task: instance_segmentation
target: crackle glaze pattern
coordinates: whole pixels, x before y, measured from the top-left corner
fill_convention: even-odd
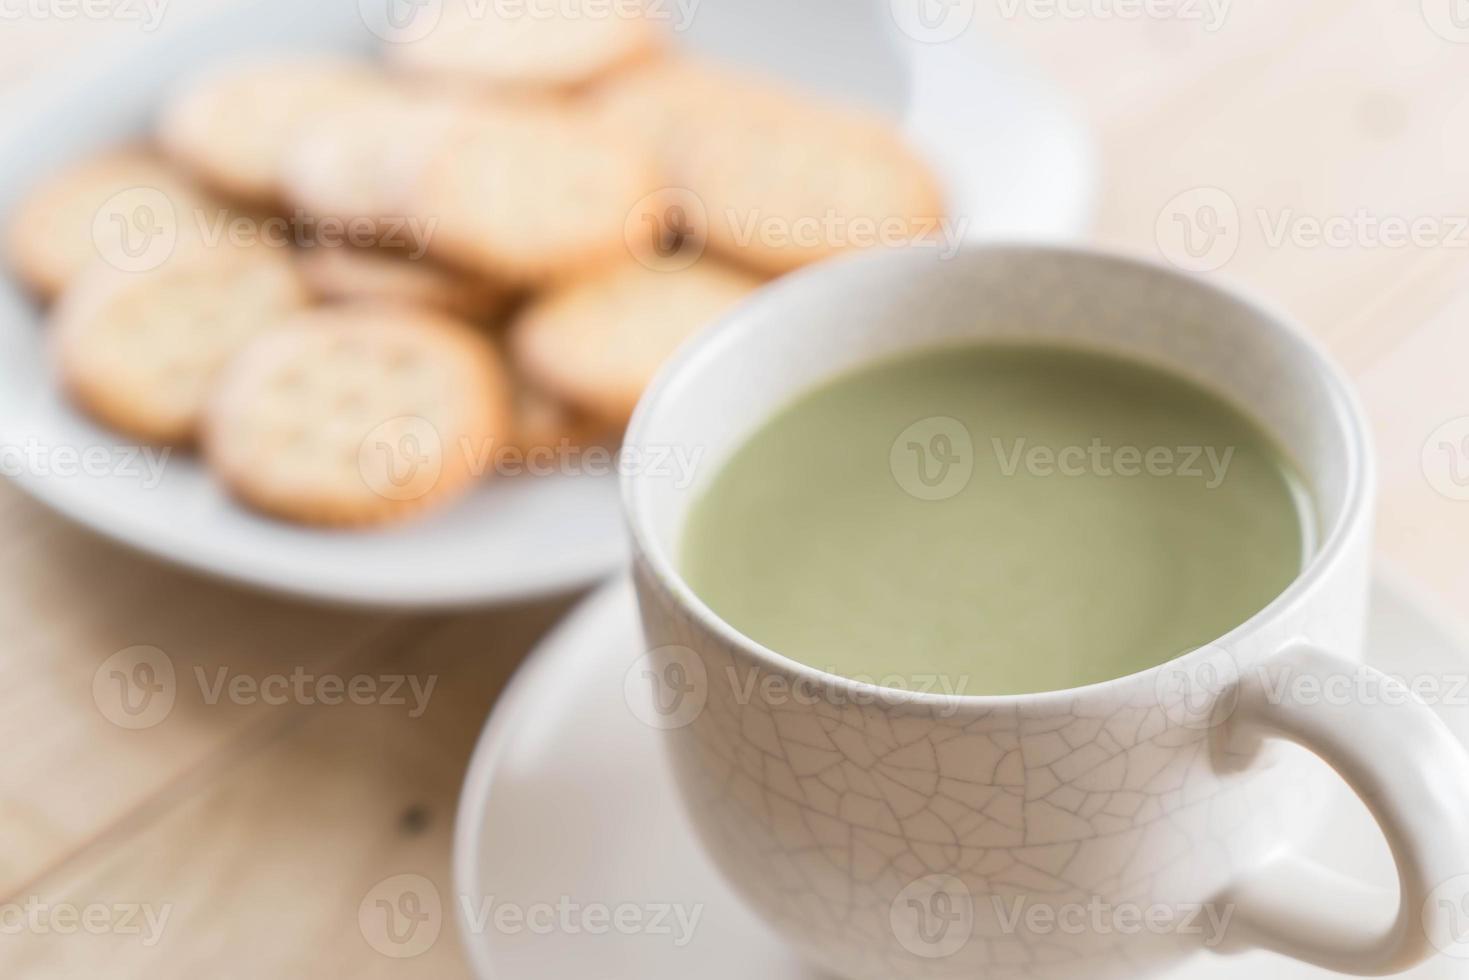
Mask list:
[[[756,647],[713,619],[678,579],[670,564],[688,502],[700,489],[630,479],[626,488],[638,554],[635,570],[646,640],[655,662],[697,682],[698,708],[666,728],[670,757],[695,825],[719,866],[758,910],[817,965],[848,978],[1133,978],[1156,972],[1201,946],[1187,931],[1035,928],[1015,910],[1037,904],[1054,910],[1091,905],[1183,908],[1209,901],[1312,827],[1323,769],[1297,747],[1246,737],[1231,720],[1225,684],[1213,714],[1178,699],[1199,694],[1187,684],[1203,653],[1127,679],[1074,692],[1007,698],[899,698],[809,670]],[[774,288],[680,360],[648,399],[633,435],[645,445],[697,445],[704,451],[705,478],[752,427],[787,399],[825,376],[903,349],[972,337],[1031,337],[1100,343],[1203,378],[1249,406],[1274,430],[1308,476],[1331,549],[1283,599],[1213,652],[1243,678],[1291,642],[1304,640],[1353,660],[1360,657],[1365,626],[1370,524],[1362,499],[1349,497],[1348,421],[1313,353],[1254,307],[1159,269],[1078,253],[1017,248],[972,251],[948,267],[920,258],[855,261],[818,271],[826,288],[812,289],[798,277]]]
[[[637,577],[648,646],[663,653],[695,650],[704,668],[704,705],[694,721],[665,735],[694,822],[722,870],[768,919],[812,959],[845,977],[1000,978],[1139,977],[1200,946],[1197,935],[1070,934],[1006,926],[1019,903],[1061,909],[1095,903],[1179,909],[1217,897],[1239,874],[1306,831],[1316,816],[1320,772],[1294,747],[1272,746],[1257,758],[1233,754],[1231,725],[1200,726],[1193,712],[1179,712],[1152,672],[1104,693],[1040,699],[1010,698],[984,707],[875,701],[833,686],[798,702],[785,694],[800,677],[758,663],[693,622],[647,568],[639,566]],[[1344,569],[1330,602],[1253,640],[1239,662],[1247,670],[1276,643],[1301,634],[1339,649],[1355,648],[1357,569]],[[958,882],[972,922],[943,923],[944,908],[920,908],[919,935],[904,935],[894,904],[911,895],[931,906],[923,881]]]

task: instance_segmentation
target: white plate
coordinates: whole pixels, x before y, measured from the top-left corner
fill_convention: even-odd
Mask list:
[[[643,652],[631,584],[625,580],[610,584],[587,600],[527,661],[497,706],[477,747],[462,795],[456,829],[455,906],[474,969],[481,980],[527,980],[542,977],[597,977],[601,980],[747,980],[817,980],[734,895],[705,856],[685,818],[659,742],[660,734],[637,720],[624,698],[624,674]],[[1379,575],[1374,586],[1369,661],[1382,670],[1403,676],[1461,677],[1469,662],[1469,647],[1460,628],[1432,610],[1396,575]],[[523,928],[476,928],[468,915],[483,908],[486,897],[522,909],[564,901],[578,908],[627,905],[650,910],[655,905],[703,906],[692,941],[678,949],[668,934],[535,934]],[[1384,841],[1364,806],[1342,786],[1330,824],[1318,835],[1313,855],[1350,874],[1394,886],[1394,869]],[[1235,958],[1200,955],[1175,974],[1177,980],[1314,980],[1334,975],[1262,953]],[[1407,975],[1418,980],[1463,980],[1466,964],[1441,958]],[[1457,703],[1436,709],[1462,738],[1469,742],[1469,706]]]
[[[139,467],[123,465],[128,446],[75,413],[54,391],[43,355],[40,313],[15,282],[0,277],[0,468],[38,499],[84,525],[157,556],[250,584],[334,601],[416,607],[491,603],[573,588],[614,572],[626,559],[615,479],[580,476],[491,482],[456,507],[420,523],[375,533],[321,532],[260,519],[229,502],[192,458],[171,458],[156,485]],[[898,38],[885,0],[702,0],[682,40],[691,46],[773,70],[814,86],[902,111],[915,138],[947,182],[956,213],[974,216],[968,237],[1072,237],[1085,231],[1091,213],[1094,168],[1090,140],[1048,88],[974,44],[925,45]],[[33,85],[0,127],[0,223],[7,220],[19,196],[41,176],[96,149],[144,133],[164,89],[222,57],[262,50],[372,50],[377,38],[367,25],[399,0],[248,0],[174,32],[130,40],[128,47],[67,69],[66,76]],[[118,470],[102,477],[83,473],[71,454],[94,453],[92,469]]]

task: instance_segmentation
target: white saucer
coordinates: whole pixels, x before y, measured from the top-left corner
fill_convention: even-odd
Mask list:
[[[748,980],[818,980],[819,975],[803,967],[726,886],[699,847],[667,771],[656,731],[637,720],[624,698],[624,675],[642,651],[631,584],[621,579],[593,595],[533,653],[502,698],[479,742],[463,791],[456,830],[455,889],[462,936],[480,980],[526,980],[543,977],[597,977],[601,980]],[[1469,665],[1469,645],[1457,625],[1427,607],[1401,577],[1380,572],[1374,585],[1369,660],[1385,672],[1413,676],[1461,675]],[[676,949],[671,935],[606,933],[602,935],[473,927],[465,910],[481,909],[487,897],[522,909],[565,902],[574,907],[683,905],[704,907],[690,943]],[[1393,885],[1394,871],[1384,842],[1363,805],[1343,788],[1330,825],[1321,831],[1315,856],[1346,872]],[[1261,953],[1229,959],[1203,954],[1176,973],[1178,980],[1310,980],[1333,975]],[[1441,959],[1408,974],[1421,980],[1463,978],[1465,963]],[[1459,735],[1469,741],[1469,705],[1437,709]]]
[[[159,482],[127,460],[126,441],[93,425],[57,395],[43,354],[41,314],[19,286],[0,270],[0,451],[8,454],[0,468],[40,501],[91,529],[168,560],[254,585],[333,601],[409,607],[457,606],[506,601],[585,586],[627,563],[616,479],[583,475],[491,482],[460,505],[427,521],[379,533],[329,533],[262,520],[233,504],[193,459],[173,457]],[[899,35],[887,0],[702,0],[682,40],[684,44],[903,114],[908,129],[944,181],[955,212],[972,216],[966,238],[1069,238],[1083,234],[1091,219],[1096,171],[1091,137],[1048,87],[978,43],[922,44]],[[378,42],[372,28],[392,7],[400,17],[409,0],[243,0],[156,35],[129,36],[128,45],[28,87],[0,126],[0,224],[39,177],[104,145],[141,136],[168,86],[223,57],[274,50],[372,50]],[[51,476],[19,454],[34,443],[55,468],[80,453],[108,452],[109,475]]]

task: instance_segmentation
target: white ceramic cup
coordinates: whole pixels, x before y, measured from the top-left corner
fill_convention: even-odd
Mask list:
[[[673,482],[647,467],[624,478],[654,703],[651,722],[666,730],[672,763],[694,823],[717,864],[752,905],[816,965],[846,978],[1138,977],[1156,972],[1205,947],[1226,953],[1261,947],[1348,974],[1381,975],[1404,970],[1438,951],[1469,956],[1459,917],[1469,912],[1469,755],[1438,719],[1398,685],[1362,665],[1375,478],[1363,416],[1347,381],[1316,344],[1276,311],[1196,278],[1144,262],[1083,250],[1001,245],[971,248],[947,260],[927,248],[860,255],[783,279],[685,348],[646,394],[629,431],[628,446],[654,454],[675,446],[703,452],[698,480]],[[1248,408],[1294,457],[1307,479],[1319,525],[1318,544],[1298,579],[1264,610],[1213,644],[1152,670],[1078,689],[1021,696],[953,696],[897,692],[811,669],[749,639],[719,619],[681,579],[674,558],[690,503],[733,450],[782,405],[823,380],[871,361],[939,344],[1000,338],[1080,344],[1128,355],[1196,379]],[[1381,894],[1291,853],[1318,823],[1331,768],[1370,806],[1391,846],[1401,877],[1400,895]]]

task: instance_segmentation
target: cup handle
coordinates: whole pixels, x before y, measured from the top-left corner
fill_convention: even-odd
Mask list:
[[[1216,901],[1234,908],[1234,920],[1226,950],[1261,947],[1332,971],[1359,976],[1383,976],[1409,969],[1450,944],[1469,953],[1469,752],[1437,715],[1410,694],[1404,685],[1370,668],[1306,645],[1286,649],[1240,681],[1240,698],[1230,722],[1232,734],[1249,738],[1282,738],[1310,750],[1332,766],[1367,805],[1390,844],[1400,878],[1400,898],[1395,920],[1388,924],[1391,895],[1316,863],[1291,856],[1279,857],[1235,885]],[[1280,682],[1312,678],[1327,693],[1334,678],[1366,677],[1391,697],[1371,705],[1323,696],[1306,700],[1280,696]]]

